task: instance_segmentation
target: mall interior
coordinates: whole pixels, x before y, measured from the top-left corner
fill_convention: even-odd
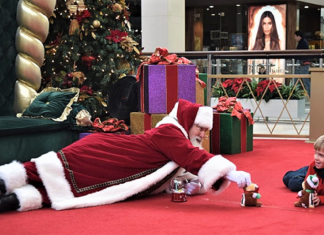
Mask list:
[[[253,8],[267,6],[284,6],[284,13],[286,30],[285,34],[286,47],[282,49],[296,49],[296,42],[294,38],[294,33],[297,29],[303,31],[311,49],[324,49],[324,2],[321,0],[305,0],[301,1],[293,0],[286,1],[252,0],[204,0],[200,1],[190,0],[162,0],[158,1],[142,0],[129,0],[131,16],[130,19],[134,31],[142,35],[142,47],[144,47],[144,51],[152,51],[151,47],[145,42],[150,41],[145,37],[151,37],[165,35],[162,38],[165,44],[169,43],[171,47],[174,46],[167,40],[184,40],[185,44],[174,48],[167,47],[172,51],[209,51],[248,50],[249,21],[251,17],[249,13]],[[175,26],[169,27],[170,31],[163,31],[165,27],[159,27],[160,20],[170,26],[170,22],[177,22],[178,31],[171,31]],[[161,34],[151,33],[157,29]],[[162,40],[156,39],[155,41],[162,42]],[[185,38],[180,34],[185,33]],[[145,22],[148,18],[151,22]],[[185,30],[180,30],[183,26]]]
[[[269,76],[275,74],[280,81],[288,85],[293,81],[292,75],[297,74],[300,58],[307,56],[311,62],[310,69],[323,69],[324,29],[324,0],[290,0],[286,1],[252,0],[161,0],[157,1],[147,0],[130,0],[131,21],[134,32],[141,35],[141,45],[144,55],[150,56],[156,47],[165,47],[171,52],[188,58],[197,65],[199,72],[215,75],[221,75],[252,74],[256,75],[265,74]],[[311,107],[310,94],[306,94],[302,114],[295,117],[290,116],[284,119],[284,114],[279,117],[271,117],[262,115],[257,118],[254,133],[261,136],[288,136],[308,138],[310,131]],[[271,11],[275,17],[280,43],[280,50],[270,50],[254,51],[253,47],[261,13],[265,11]],[[296,30],[301,30],[309,45],[309,50],[296,50],[297,42],[294,35]],[[212,89],[215,79],[210,79],[207,83],[207,88]],[[313,120],[315,110],[312,110]],[[213,96],[209,91],[208,97]],[[285,109],[283,113],[289,113]]]

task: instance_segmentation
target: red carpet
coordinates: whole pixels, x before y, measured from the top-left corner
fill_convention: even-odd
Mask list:
[[[190,197],[186,203],[175,203],[170,201],[170,195],[162,194],[138,200],[97,207],[62,211],[56,211],[48,208],[29,212],[11,212],[0,215],[0,234],[99,234],[179,234],[183,235],[194,234],[289,234],[297,235],[302,234],[319,234],[324,212],[324,206],[320,206],[313,209],[296,208],[292,205],[296,199],[296,193],[286,188],[282,182],[282,177],[287,170],[294,170],[309,164],[313,158],[313,145],[301,140],[267,140],[255,139],[254,144],[254,151],[245,153],[225,156],[237,165],[238,169],[247,171],[251,173],[253,182],[257,183],[260,188],[262,208],[240,207],[241,191],[234,183],[220,196],[213,196],[208,194]]]

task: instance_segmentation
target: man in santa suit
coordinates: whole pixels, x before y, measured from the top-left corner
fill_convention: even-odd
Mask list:
[[[64,148],[58,152],[50,152],[25,163],[14,161],[12,163],[0,166],[0,212],[13,210],[26,211],[41,208],[43,204],[50,204],[52,208],[58,210],[103,205],[140,197],[146,195],[168,191],[170,180],[176,176],[181,175],[188,179],[187,193],[192,195],[208,192],[218,194],[228,187],[231,181],[236,182],[240,188],[251,183],[250,174],[243,171],[237,171],[234,164],[220,155],[212,155],[200,147],[205,131],[212,128],[213,113],[211,107],[203,106],[180,99],[168,116],[158,123],[156,127],[139,135],[119,135],[103,133],[94,133]]]

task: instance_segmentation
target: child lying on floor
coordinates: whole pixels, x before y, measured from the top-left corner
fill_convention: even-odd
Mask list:
[[[315,206],[319,205],[324,204],[324,134],[315,141],[314,146],[315,153],[314,154],[314,159],[307,168],[306,166],[296,171],[290,171],[286,173],[283,179],[285,185],[293,191],[298,191],[302,189],[302,182],[307,179],[308,176],[316,174],[319,179],[319,184],[315,191],[313,201]],[[304,177],[303,180],[301,180],[301,177]],[[304,175],[306,171],[306,175]]]

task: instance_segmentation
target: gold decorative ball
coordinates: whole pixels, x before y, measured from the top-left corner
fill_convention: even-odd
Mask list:
[[[94,20],[93,22],[93,26],[96,28],[100,27],[100,21],[98,20]]]

